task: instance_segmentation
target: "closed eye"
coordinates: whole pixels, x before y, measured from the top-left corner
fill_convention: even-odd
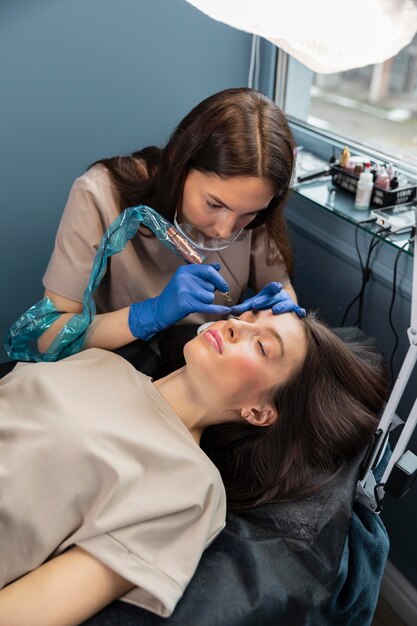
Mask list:
[[[207,200],[207,205],[211,208],[222,208],[223,205],[208,201]]]
[[[261,341],[257,340],[257,343],[263,356],[267,357],[267,354]]]

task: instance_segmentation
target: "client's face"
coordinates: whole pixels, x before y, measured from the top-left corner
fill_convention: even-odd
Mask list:
[[[275,315],[269,310],[258,312],[246,312],[238,318],[214,323],[185,346],[184,353],[188,368],[197,375],[198,379],[218,400],[224,407],[235,408],[269,394],[274,388],[287,380],[303,361],[305,357],[307,343],[302,323],[294,313]]]

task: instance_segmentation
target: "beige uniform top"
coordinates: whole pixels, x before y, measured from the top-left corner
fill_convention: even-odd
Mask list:
[[[110,352],[94,348],[54,363],[20,364],[0,382],[0,588],[76,543],[136,586],[121,598],[165,617],[170,615],[193,574],[203,551],[222,529],[225,522],[225,492],[218,470],[197,444],[181,420],[155,388],[150,379],[138,371],[124,359]]]
[[[44,287],[71,300],[80,302],[90,276],[94,255],[104,232],[119,214],[110,176],[104,166],[99,165],[92,168],[74,182],[60,223],[52,256],[43,279]],[[126,246],[124,250],[109,259],[107,272],[95,294],[98,313],[114,311],[150,297],[159,295],[174,273],[184,262],[178,258],[161,242],[155,237],[146,237],[138,233]],[[264,226],[249,232],[249,237],[243,241],[234,243],[221,252],[206,254],[206,262],[222,264],[220,272],[227,282],[234,303],[238,303],[247,285],[258,291],[271,281],[278,281],[284,284],[290,282],[287,271],[282,259],[272,266],[266,265],[265,254],[266,233]],[[200,323],[220,317],[201,314],[191,314],[184,323]],[[226,304],[217,292],[215,302],[219,304]]]

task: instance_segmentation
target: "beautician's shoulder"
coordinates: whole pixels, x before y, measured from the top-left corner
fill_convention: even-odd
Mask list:
[[[109,172],[105,166],[100,164],[97,164],[90,168],[76,179],[71,188],[78,190],[84,190],[84,191],[94,195],[99,195],[103,194],[114,193],[114,186]]]
[[[98,164],[90,168],[73,182],[65,209],[64,214],[66,216],[86,214],[91,212],[100,214],[101,227],[104,229],[116,218],[119,213],[117,194],[112,180],[110,174],[105,166]]]
[[[98,163],[91,167],[74,181],[75,184],[91,189],[95,189],[114,190],[114,185],[109,171],[105,165]],[[138,180],[148,178],[148,174],[145,162],[141,159],[134,159],[133,161],[136,167],[137,171]]]

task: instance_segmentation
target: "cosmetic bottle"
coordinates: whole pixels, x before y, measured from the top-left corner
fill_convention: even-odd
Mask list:
[[[385,167],[383,166],[379,170],[375,184],[378,187],[386,190],[390,188],[390,179]]]
[[[354,174],[355,167],[356,165],[354,161],[350,158],[349,159],[343,169],[344,169],[344,173],[345,172],[352,175]]]
[[[371,166],[370,162],[366,162],[364,171],[361,174],[358,181],[357,188],[354,205],[355,209],[360,210],[366,210],[369,208],[371,196],[373,188],[373,177],[370,170]]]
[[[410,183],[408,177],[403,174],[399,173],[397,176],[398,186],[401,187],[405,187],[409,185]]]
[[[386,170],[389,177],[390,181],[396,176],[396,173],[394,165],[392,163],[388,163],[387,167],[386,165]]]
[[[350,152],[347,146],[345,146],[342,152],[339,163],[340,167],[345,168],[350,158]]]
[[[397,189],[399,185],[398,180],[396,176],[393,176],[393,177],[390,182],[390,189],[393,190]]]

